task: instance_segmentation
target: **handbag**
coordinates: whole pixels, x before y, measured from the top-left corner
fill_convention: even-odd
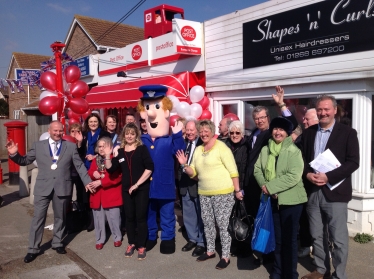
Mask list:
[[[259,209],[255,220],[254,227],[254,231],[252,239],[252,249],[260,252],[264,254],[267,254],[275,250],[275,237],[273,219],[272,213],[271,200],[269,196],[263,194],[261,197]]]
[[[236,200],[231,213],[229,221],[228,231],[232,238],[233,238],[239,241],[244,241],[249,237],[252,232],[253,225],[254,221],[253,222],[253,217],[247,214],[245,207],[245,205],[243,201]]]

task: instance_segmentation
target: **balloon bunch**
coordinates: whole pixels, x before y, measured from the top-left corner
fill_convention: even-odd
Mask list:
[[[211,119],[212,115],[208,109],[210,102],[205,93],[204,88],[198,85],[191,87],[189,94],[189,102],[184,101],[180,102],[178,98],[172,94],[167,97],[172,101],[173,105],[172,113],[177,113],[170,117],[170,126],[174,126],[175,122],[179,117],[183,117],[187,119],[187,120],[192,119],[200,119],[198,120],[207,119]]]
[[[81,116],[86,116],[90,114],[89,106],[87,102],[83,97],[85,97],[89,90],[88,84],[80,80],[81,73],[79,68],[75,65],[71,65],[66,67],[63,73],[64,92],[57,92],[57,75],[50,71],[44,72],[41,76],[40,81],[42,85],[46,90],[40,94],[39,110],[46,115],[51,115],[61,110],[61,105],[63,105],[62,111],[65,108],[70,108],[68,113],[69,117],[69,125],[72,118],[76,120],[74,121],[78,123]],[[72,120],[73,124],[74,120]]]

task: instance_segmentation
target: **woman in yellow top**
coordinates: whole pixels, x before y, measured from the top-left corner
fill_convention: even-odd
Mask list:
[[[231,238],[228,232],[228,227],[229,219],[234,203],[234,192],[237,199],[243,199],[243,195],[240,191],[237,167],[231,150],[222,142],[215,139],[215,124],[209,120],[201,120],[198,126],[200,137],[203,142],[201,146],[196,147],[191,164],[187,165],[187,158],[182,150],[178,151],[176,155],[181,166],[184,172],[188,174],[191,178],[198,178],[198,192],[200,199],[202,219],[204,224],[204,231],[207,243],[207,252],[197,258],[197,261],[204,261],[210,259],[215,258],[215,240],[216,236],[215,219],[219,227],[222,249],[222,258],[216,266],[217,269],[224,269],[230,264],[229,255],[231,242]]]

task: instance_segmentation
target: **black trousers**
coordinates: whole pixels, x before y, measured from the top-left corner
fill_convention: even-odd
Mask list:
[[[303,204],[291,205],[277,205],[275,199],[272,203],[272,207],[274,227],[276,242],[276,247],[274,253],[274,261],[272,274],[272,278],[277,279],[298,279],[297,265],[298,261],[298,255],[297,236],[299,225],[299,221],[303,207]]]
[[[306,202],[303,206],[303,208],[300,219],[299,224],[300,228],[299,229],[299,235],[300,247],[308,247],[312,246],[312,238],[310,233],[309,224],[309,218],[306,211]]]
[[[143,189],[137,189],[130,195],[128,191],[123,191],[123,200],[125,212],[126,220],[126,230],[129,244],[134,244],[138,247],[145,247],[148,235],[148,228],[147,224],[148,210],[149,194],[149,190]],[[138,229],[137,239],[136,237],[136,228]]]

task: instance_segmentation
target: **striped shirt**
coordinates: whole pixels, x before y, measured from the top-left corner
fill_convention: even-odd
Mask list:
[[[314,158],[318,157],[317,156],[325,151],[326,145],[328,141],[335,124],[335,119],[334,122],[332,126],[327,129],[322,129],[318,123],[318,128],[315,140],[314,149]]]

